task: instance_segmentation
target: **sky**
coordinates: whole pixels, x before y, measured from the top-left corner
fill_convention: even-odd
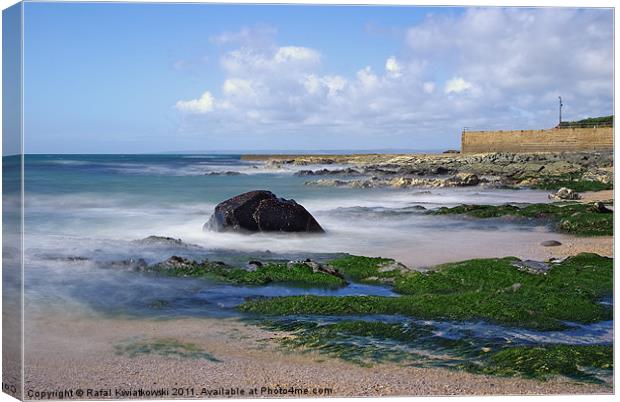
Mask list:
[[[564,120],[613,114],[613,14],[611,9],[532,8],[437,8],[382,6],[302,6],[106,3],[26,3],[24,7],[24,117],[25,153],[147,153],[173,151],[340,150],[401,149],[435,150],[459,148],[461,129],[522,129],[554,127],[558,119],[558,96],[562,96]]]

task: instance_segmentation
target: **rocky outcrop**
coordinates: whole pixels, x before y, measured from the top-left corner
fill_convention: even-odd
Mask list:
[[[187,243],[180,239],[164,236],[160,236],[152,235],[142,239],[132,241],[133,244],[149,248],[184,248],[199,249],[203,247],[195,244]]]
[[[562,182],[568,178],[607,183],[613,182],[613,152],[609,151],[593,152],[520,153],[511,153],[505,152],[481,154],[428,154],[392,155],[382,154],[317,156],[319,155],[269,156],[265,166],[282,168],[288,165],[298,166],[320,164],[348,165],[366,177],[357,182],[317,181],[309,184],[370,188],[379,186],[390,186],[387,180],[405,178],[409,179],[418,178],[425,180],[446,178],[441,175],[454,175],[458,173],[471,174],[497,185],[526,187],[539,185],[538,178],[555,179]],[[347,173],[340,168],[331,170],[327,169],[301,171],[298,176],[311,176]],[[446,182],[437,181],[424,184],[433,187],[450,185]],[[373,177],[387,181],[384,183],[377,182]],[[394,186],[409,186],[405,182]]]
[[[135,240],[134,243],[145,245],[156,245],[177,246],[182,246],[186,244],[180,239],[176,239],[171,237],[151,235],[143,239]]]
[[[204,174],[207,176],[235,176],[244,175],[246,174],[236,171],[211,171],[213,172],[208,172]]]
[[[374,176],[368,179],[347,180],[329,179],[320,179],[306,182],[305,185],[357,188],[375,188],[388,187],[399,188],[422,187],[453,187],[474,186],[483,182],[476,175],[467,173],[460,173],[454,176],[446,178],[423,178],[407,177],[381,178]]]
[[[212,261],[206,260],[199,262],[178,256],[172,256],[164,261],[149,266],[144,269],[144,271],[164,273],[176,271],[189,275],[191,275],[202,267],[207,268],[226,268],[231,269],[232,267],[220,261]]]
[[[576,200],[581,199],[581,198],[580,194],[579,194],[573,190],[565,187],[561,187],[556,193],[550,194],[548,198],[550,199],[557,200]]]
[[[358,175],[362,172],[352,168],[338,169],[331,170],[323,168],[325,169],[313,170],[301,170],[295,173],[296,176],[309,176],[330,175]]]
[[[176,256],[172,256],[166,260],[149,267],[148,270],[155,271],[165,271],[175,269],[187,269],[196,267],[198,265],[197,262],[182,257]]]
[[[399,262],[392,260],[389,261],[382,264],[378,267],[378,272],[382,273],[389,272],[397,271],[401,273],[406,273],[411,271],[411,269]]]
[[[320,233],[324,231],[317,221],[304,207],[293,200],[289,200],[278,197],[270,191],[258,190],[241,194],[222,202],[216,206],[213,214],[203,229],[215,231],[262,232],[297,232]]]

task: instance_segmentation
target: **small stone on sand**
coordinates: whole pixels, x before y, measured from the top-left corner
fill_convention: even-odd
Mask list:
[[[558,241],[554,240],[548,240],[540,243],[540,245],[541,245],[545,247],[553,247],[562,245],[562,243]]]

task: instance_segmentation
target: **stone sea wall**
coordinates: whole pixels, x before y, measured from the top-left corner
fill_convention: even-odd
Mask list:
[[[552,152],[605,150],[613,149],[613,127],[598,127],[596,128],[576,128],[529,130],[501,131],[466,131],[462,133],[462,140],[461,153],[513,152]]]

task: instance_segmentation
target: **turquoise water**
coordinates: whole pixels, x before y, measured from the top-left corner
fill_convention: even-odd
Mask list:
[[[343,252],[394,257],[408,264],[422,267],[452,260],[482,256],[487,249],[476,246],[491,243],[508,254],[522,242],[548,238],[547,229],[487,221],[479,222],[451,218],[431,217],[411,207],[422,206],[426,208],[464,203],[544,202],[547,198],[544,192],[523,190],[447,189],[371,190],[306,186],[307,177],[294,176],[294,171],[302,169],[317,169],[323,166],[306,166],[269,169],[260,163],[241,161],[239,155],[28,155],[25,160],[26,222],[27,244],[43,245],[52,238],[67,238],[66,245],[96,241],[123,240],[129,241],[152,235],[171,236],[212,249],[284,252]],[[270,190],[279,196],[294,199],[306,207],[327,231],[325,236],[315,236],[267,234],[245,235],[202,232],[202,226],[208,219],[217,203],[239,193],[258,189]],[[235,176],[209,174],[229,171],[242,173]],[[445,251],[446,241],[451,245],[451,254]]]

